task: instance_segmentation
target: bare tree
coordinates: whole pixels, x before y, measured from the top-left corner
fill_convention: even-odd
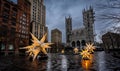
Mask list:
[[[102,12],[99,16],[98,18],[104,20],[102,19],[106,20],[110,20],[108,21],[112,20],[114,24],[115,23],[116,23],[120,22],[120,0],[101,0],[102,2],[98,4],[96,4],[97,9],[102,10]]]
[[[120,34],[120,27],[113,27],[115,26],[112,27],[115,32],[116,33]]]
[[[112,32],[120,34],[120,0],[100,0],[101,2],[96,3],[96,8],[99,13],[98,14],[97,19],[98,19],[103,22],[104,21],[105,26],[109,26],[110,23],[112,26],[111,25],[109,30],[108,27],[106,30],[102,30],[100,33],[99,38],[102,39],[102,35],[108,32]],[[110,45],[114,48],[116,47],[113,45],[116,45],[116,43],[114,43],[115,38],[114,37],[113,39],[111,34],[108,35],[109,41],[112,43]],[[103,40],[103,44],[106,45],[108,45],[106,41],[105,43]],[[119,48],[119,44],[117,42],[117,44]]]

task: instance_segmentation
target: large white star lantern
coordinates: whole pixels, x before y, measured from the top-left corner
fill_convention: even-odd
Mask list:
[[[93,53],[95,49],[95,45],[94,47],[92,42],[92,44],[88,43],[89,44],[86,44],[85,50],[88,50],[88,52]]]
[[[32,39],[32,43],[33,41],[32,45],[30,45],[19,49],[27,49],[26,53],[28,53],[30,57],[31,55],[33,57],[33,61],[34,61],[38,54],[41,52],[45,54],[47,54],[46,48],[50,48],[49,44],[50,45],[54,43],[44,43],[46,38],[46,36],[47,34],[44,35],[40,41],[31,33]]]
[[[82,59],[89,59],[90,57],[90,52],[89,54],[88,50],[81,50],[83,51],[79,53],[82,55]]]
[[[94,52],[95,46],[94,47],[92,42],[92,44],[88,43],[87,45],[86,43],[86,46],[84,50],[81,50],[83,51],[79,53],[82,55],[82,59],[90,59],[90,54]]]

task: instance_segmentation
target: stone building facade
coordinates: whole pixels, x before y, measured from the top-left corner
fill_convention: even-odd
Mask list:
[[[72,27],[71,20],[72,22],[71,18],[65,19],[66,22],[67,20],[66,29],[66,41],[67,39],[66,43],[70,42],[69,43],[69,46],[72,47],[80,47],[85,46],[86,43],[94,43],[94,15],[93,8],[91,7],[87,10],[84,9],[83,12],[83,27],[81,28],[76,29],[72,30]],[[70,19],[70,23],[69,21]]]
[[[71,38],[72,42],[71,40],[71,46],[74,47],[78,47],[85,46],[86,40],[85,42],[86,38],[85,33],[85,28],[83,27],[81,28],[72,30],[72,40]]]
[[[69,46],[70,46],[71,39],[72,27],[72,18],[70,16],[67,18],[65,18],[65,22],[66,32],[66,45]]]
[[[94,12],[92,7],[90,6],[88,10],[85,10],[84,8],[83,13],[83,24],[85,28],[85,30],[86,42],[93,43],[94,41]]]

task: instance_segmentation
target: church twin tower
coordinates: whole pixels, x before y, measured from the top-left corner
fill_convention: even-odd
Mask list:
[[[72,18],[70,16],[67,18],[65,18],[66,32],[66,42],[67,46],[77,47],[84,46],[85,46],[85,43],[94,43],[94,12],[92,7],[90,6],[88,10],[85,10],[84,8],[82,15],[83,13],[83,22],[84,28],[80,29],[77,30],[75,35],[75,31],[72,30]]]

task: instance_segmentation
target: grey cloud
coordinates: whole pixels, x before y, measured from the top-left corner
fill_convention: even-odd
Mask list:
[[[95,5],[96,1],[98,4],[100,0],[45,0],[46,10],[46,23],[49,29],[49,39],[51,35],[51,30],[55,28],[57,28],[61,30],[63,34],[62,38],[64,43],[65,41],[65,36],[66,38],[65,31],[65,17],[68,17],[70,14],[72,18],[72,23],[73,29],[77,28],[81,28],[79,27],[83,26],[83,21],[82,17],[83,18],[82,14],[82,10],[85,8],[87,8],[91,5],[92,5],[95,11],[95,16],[96,16],[95,19],[96,19],[95,24],[95,30],[98,35],[100,31],[106,28],[106,26],[105,26],[106,24],[104,24],[96,18],[97,17],[97,14],[101,13],[99,12],[103,13],[101,11],[95,8],[96,4]]]
[[[81,27],[82,23],[82,11],[88,4],[89,3],[91,2],[88,0],[45,0],[46,10],[47,11],[46,14],[46,18],[47,22],[46,20],[47,25],[49,28],[49,35],[52,35],[50,34],[52,29],[57,28],[58,28],[62,31],[63,35],[63,42],[65,42],[65,15],[67,18],[70,14],[72,18],[72,24],[73,22],[72,26],[73,24],[73,29]]]

